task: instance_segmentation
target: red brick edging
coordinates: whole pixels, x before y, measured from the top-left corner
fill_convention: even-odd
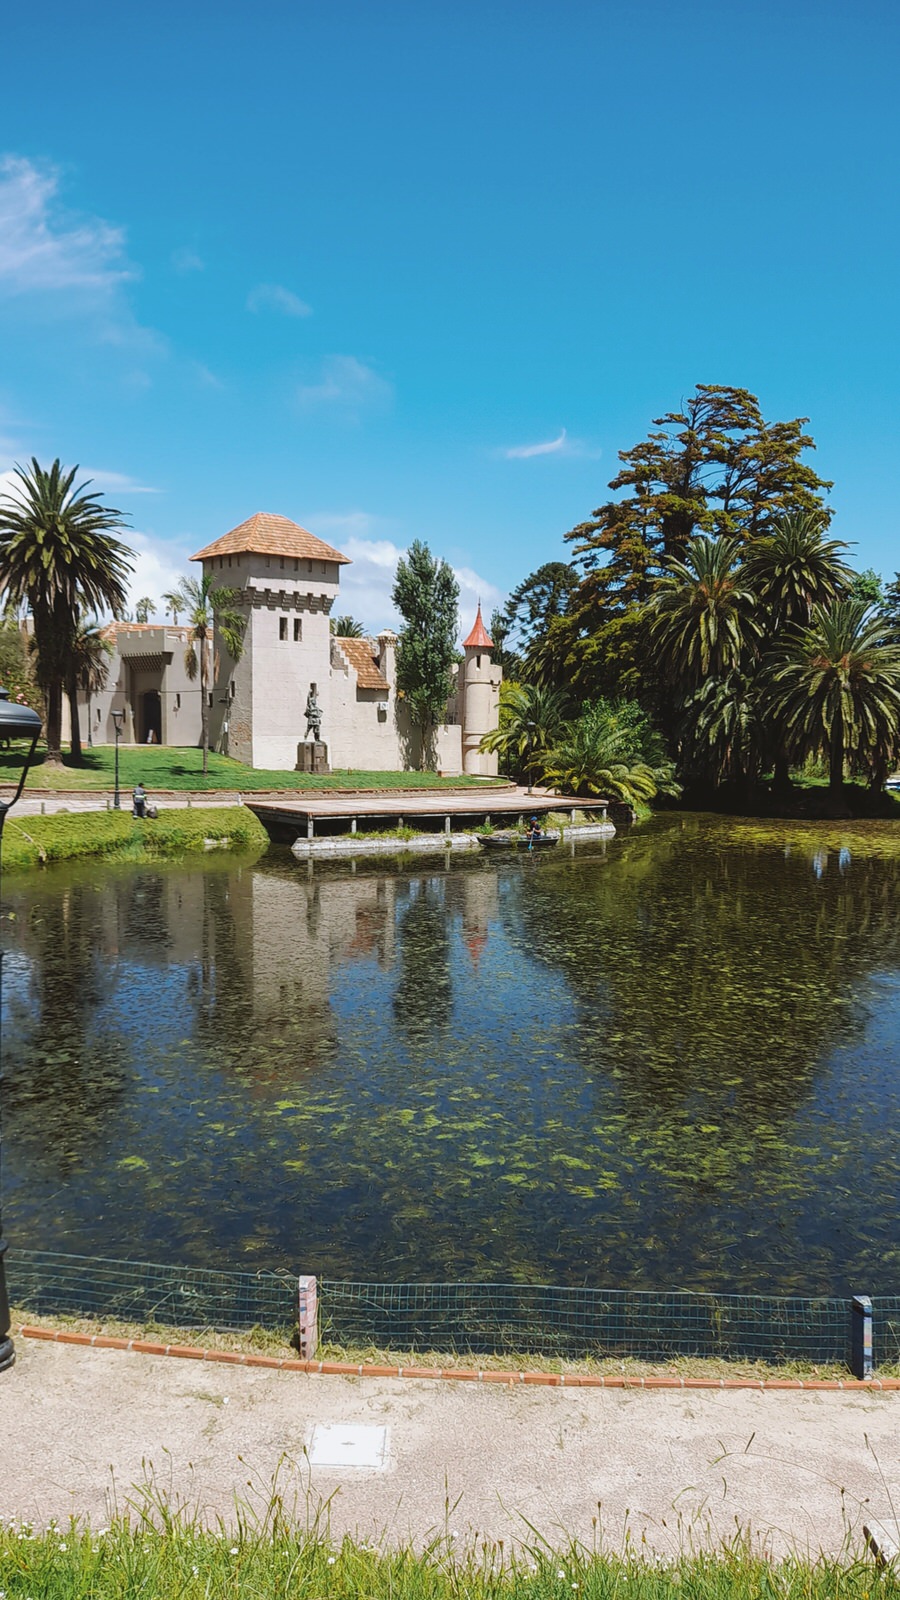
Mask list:
[[[651,1376],[548,1373],[540,1372],[430,1368],[269,1357],[250,1353],[211,1350],[185,1345],[167,1345],[151,1341],[23,1326],[17,1331],[22,1338],[98,1348],[308,1374],[363,1377],[432,1379],[577,1388],[623,1389],[660,1389],[790,1391],[900,1391],[900,1378],[828,1380],[798,1379],[705,1378],[671,1375]]]

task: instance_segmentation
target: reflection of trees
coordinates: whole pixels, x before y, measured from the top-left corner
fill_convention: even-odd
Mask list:
[[[407,880],[407,904],[400,910],[397,926],[398,955],[397,962],[398,973],[393,1002],[394,1017],[409,1039],[421,1045],[435,1031],[446,1026],[452,1010],[452,988],[448,918],[445,901],[446,881],[442,876],[423,876]]]
[[[679,818],[620,839],[602,871],[561,864],[535,876],[516,913],[535,957],[562,970],[581,1009],[577,1034],[579,1055],[595,1076],[613,1080],[618,1106],[639,1136],[641,1157],[669,1177],[712,1191],[732,1187],[739,1170],[789,1154],[783,1135],[829,1050],[855,1036],[864,1022],[851,997],[861,978],[900,957],[900,929],[895,916],[900,860],[878,860],[855,851],[848,871],[831,852],[818,878],[813,866],[814,840],[787,853],[778,837],[734,829],[719,821],[707,827]]]
[[[4,1113],[11,1143],[32,1162],[48,1161],[56,1173],[66,1174],[89,1159],[100,1129],[115,1115],[125,1078],[126,1044],[119,1029],[99,1023],[97,1013],[110,994],[109,968],[105,961],[101,900],[92,883],[74,881],[55,893],[15,896],[13,901],[23,926],[23,942],[32,966],[28,997],[10,1004],[4,1044]]]

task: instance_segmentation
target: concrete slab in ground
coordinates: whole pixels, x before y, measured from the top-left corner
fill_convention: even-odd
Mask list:
[[[666,1554],[687,1538],[717,1541],[748,1525],[777,1554],[790,1546],[837,1552],[850,1526],[861,1549],[861,1524],[872,1517],[897,1534],[891,1503],[900,1506],[900,1394],[712,1391],[584,1391],[301,1375],[18,1341],[18,1364],[0,1378],[0,1434],[4,1443],[0,1514],[45,1522],[78,1513],[103,1526],[114,1498],[121,1508],[150,1473],[169,1493],[210,1515],[233,1516],[235,1497],[261,1502],[275,1475],[304,1518],[326,1501],[332,1532],[422,1541],[436,1530],[528,1543],[529,1523],[555,1544],[598,1537],[619,1546],[628,1527],[633,1540]],[[306,1447],[322,1427],[386,1429],[389,1448],[384,1471],[352,1464],[311,1465]]]

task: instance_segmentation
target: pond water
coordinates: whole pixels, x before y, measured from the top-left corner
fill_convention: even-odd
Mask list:
[[[91,862],[5,883],[4,1221],[12,1245],[229,1268],[287,1268],[362,1279],[510,1279],[604,1286],[821,1293],[900,1291],[898,1128],[900,1124],[900,837],[895,825],[771,825],[678,815],[656,819],[601,845],[526,857],[373,867],[298,864],[286,853],[134,867]]]

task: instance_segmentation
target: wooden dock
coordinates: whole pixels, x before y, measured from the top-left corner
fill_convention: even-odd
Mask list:
[[[274,839],[290,842],[298,838],[312,839],[318,836],[389,829],[404,826],[426,832],[474,829],[487,823],[511,825],[532,815],[590,813],[605,822],[609,803],[606,799],[579,799],[527,793],[524,789],[505,789],[482,792],[469,788],[459,790],[357,793],[352,794],[329,792],[287,798],[245,799],[245,804],[256,814]]]

